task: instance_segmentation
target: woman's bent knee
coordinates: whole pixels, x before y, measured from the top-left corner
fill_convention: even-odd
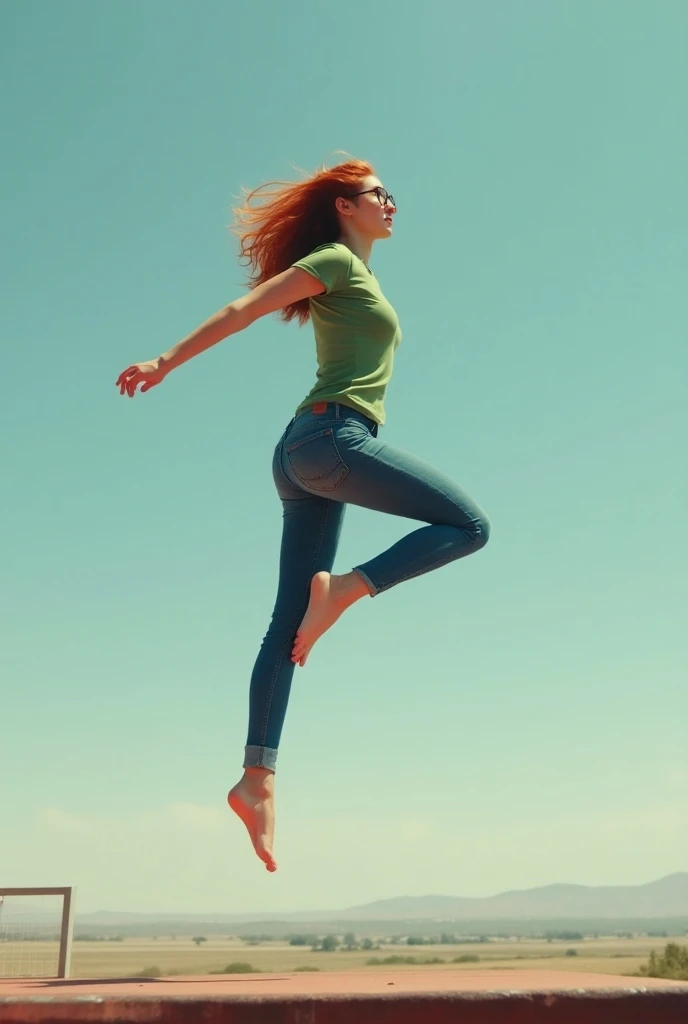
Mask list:
[[[474,524],[475,530],[475,549],[478,550],[486,545],[489,539],[491,530],[491,524],[488,518],[484,515],[477,519]]]
[[[487,544],[490,534],[490,523],[486,516],[482,515],[473,517],[467,522],[449,528],[450,536],[448,540],[454,551],[454,557],[459,558],[473,553],[481,549]]]

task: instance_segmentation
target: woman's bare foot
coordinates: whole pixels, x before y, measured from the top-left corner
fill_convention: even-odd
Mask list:
[[[361,576],[355,571],[339,576],[322,571],[315,574],[311,582],[309,606],[297,632],[290,659],[301,666],[305,665],[309,653],[317,639],[336,622],[344,610],[364,596],[370,596],[370,589]]]
[[[273,856],[274,828],[275,817],[274,812],[274,773],[266,769],[256,768],[245,768],[243,777],[230,791],[227,798],[229,806],[245,824],[257,855],[265,864],[267,870],[273,872],[277,870],[277,864]]]

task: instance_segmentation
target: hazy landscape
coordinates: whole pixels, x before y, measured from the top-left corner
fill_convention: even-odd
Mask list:
[[[524,890],[510,891],[482,898],[470,898],[441,895],[405,896],[342,909],[281,913],[278,920],[266,913],[256,914],[209,913],[201,914],[147,914],[105,910],[76,915],[80,930],[105,934],[117,931],[122,935],[150,934],[152,925],[160,932],[183,934],[202,922],[210,931],[227,932],[227,926],[260,922],[271,929],[271,934],[284,936],[298,922],[322,925],[328,923],[365,923],[371,927],[382,928],[385,934],[394,934],[404,922],[425,921],[439,933],[441,922],[462,922],[461,932],[477,930],[479,934],[488,922],[493,930],[510,932],[510,922],[519,921],[530,929],[528,934],[538,934],[530,926],[542,921],[552,921],[563,928],[569,920],[586,921],[590,928],[598,930],[611,920],[636,921],[639,928],[643,921],[683,918],[688,922],[688,872],[679,872],[639,886],[589,886],[570,884],[556,884]]]
[[[440,970],[448,967],[464,970],[537,968],[635,975],[646,965],[651,954],[660,955],[668,943],[684,943],[688,932],[688,871],[635,887],[554,885],[474,899],[435,895],[398,898],[335,911],[295,912],[270,921],[265,915],[197,914],[151,914],[103,911],[75,915],[71,975],[84,978],[149,977],[221,973],[366,970],[374,968]],[[7,901],[0,916],[0,961],[13,966],[12,974],[40,960],[44,964],[57,957],[56,911],[40,910],[39,901]]]

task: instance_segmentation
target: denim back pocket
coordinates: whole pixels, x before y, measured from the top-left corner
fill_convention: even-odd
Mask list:
[[[333,491],[338,487],[350,471],[345,464],[337,447],[332,428],[328,427],[306,436],[285,447],[290,466],[297,479],[308,489],[314,491]]]

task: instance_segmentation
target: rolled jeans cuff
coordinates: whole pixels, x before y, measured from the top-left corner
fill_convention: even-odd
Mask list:
[[[357,566],[352,570],[355,572],[361,577],[369,588],[371,592],[371,596],[375,596],[379,591],[379,590],[366,573],[361,568]]]
[[[257,767],[275,771],[276,761],[278,752],[276,748],[254,745],[246,745],[243,767]]]

